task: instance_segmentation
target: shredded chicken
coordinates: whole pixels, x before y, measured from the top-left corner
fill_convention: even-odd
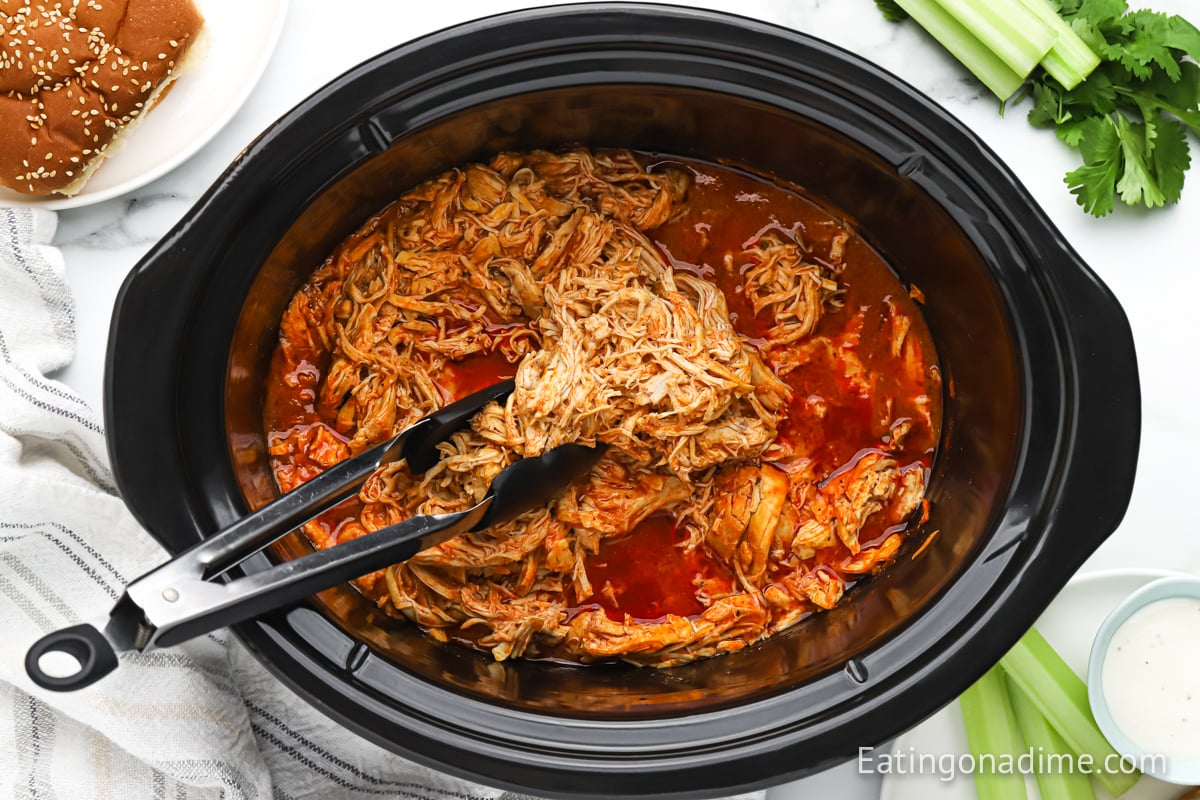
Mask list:
[[[618,230],[596,258],[561,270],[556,281],[544,289],[549,313],[538,322],[545,346],[522,361],[506,412],[509,438],[525,456],[537,456],[565,442],[603,443],[632,460],[654,468],[664,464],[680,475],[730,460],[756,457],[775,437],[778,412],[787,390],[769,370],[755,370],[756,355],[733,331],[723,297],[712,284],[684,275],[675,278],[651,246],[633,232]]]
[[[367,534],[415,515],[460,511],[481,500],[493,478],[509,464],[568,442],[608,446],[591,474],[550,505],[483,532],[466,534],[357,582],[388,611],[405,616],[441,640],[468,637],[499,660],[550,652],[663,667],[739,649],[840,601],[849,583],[894,558],[903,537],[896,533],[867,542],[868,532],[903,523],[923,501],[924,471],[896,461],[912,421],[888,420],[887,437],[832,476],[820,474],[802,439],[780,437],[789,409],[803,409],[816,420],[834,412],[822,396],[796,397],[784,377],[807,364],[841,372],[854,394],[870,395],[874,385],[850,340],[815,335],[822,316],[841,302],[840,272],[848,234],[834,235],[826,259],[815,258],[799,241],[768,232],[739,253],[743,297],[755,313],[774,320],[763,341],[753,342],[735,330],[725,294],[712,281],[673,269],[645,233],[672,220],[687,205],[688,172],[675,168],[650,170],[630,151],[500,154],[492,162],[449,171],[409,192],[345,242],[296,296],[283,318],[281,345],[318,354],[289,374],[323,423],[297,425],[272,439],[273,464],[303,460],[303,467],[277,474],[285,491],[471,390],[470,367],[481,359],[507,366],[517,386],[505,403],[486,406],[466,429],[441,445],[440,463],[414,477],[403,463],[384,466],[362,488],[354,518],[335,532],[311,522],[308,534],[319,547]],[[716,570],[694,584],[697,612],[650,619],[612,613],[620,602],[612,584],[593,585],[588,566],[607,547],[664,513],[673,517],[683,538],[674,547]],[[892,305],[890,353],[908,371],[924,368],[923,354],[911,344],[910,321]]]
[[[752,249],[741,254],[751,260],[751,267],[744,272],[746,294],[756,314],[768,311],[776,323],[767,336],[771,348],[788,345],[811,334],[820,318],[824,304],[836,296],[839,286],[828,268],[807,260],[802,249],[772,232],[761,237]]]

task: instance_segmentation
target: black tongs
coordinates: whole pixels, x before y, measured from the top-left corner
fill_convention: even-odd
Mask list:
[[[170,646],[300,600],[322,590],[407,559],[421,551],[466,532],[483,530],[550,501],[598,460],[601,449],[566,443],[539,457],[523,459],[507,467],[493,481],[482,501],[463,512],[418,516],[343,543],[239,577],[222,579],[229,569],[326,510],[352,496],[381,465],[404,459],[413,474],[424,473],[439,461],[437,446],[463,427],[487,403],[504,398],[514,390],[511,379],[468,396],[411,425],[395,437],[333,467],[130,583],[112,610],[103,632],[87,623],[52,632],[36,642],[26,654],[26,671],[37,686],[56,691],[70,691],[89,685],[118,667],[117,652]],[[67,653],[80,663],[78,673],[56,677],[42,669],[41,658],[51,652]]]

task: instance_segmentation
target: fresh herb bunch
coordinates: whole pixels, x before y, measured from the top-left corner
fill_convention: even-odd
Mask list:
[[[1054,127],[1060,140],[1080,151],[1084,165],[1068,173],[1064,180],[1083,208],[1099,218],[1113,211],[1115,195],[1127,204],[1159,207],[1179,200],[1191,159],[1186,129],[1200,136],[1200,30],[1182,17],[1143,10],[1130,12],[1126,0],[1049,0],[1052,6],[1087,46],[1100,56],[1101,64],[1080,84],[1069,90],[1040,67],[1034,71],[1014,100],[1031,99],[1033,106],[1027,118],[1036,127]],[[875,0],[885,17],[895,21],[909,16],[901,6],[907,0]]]

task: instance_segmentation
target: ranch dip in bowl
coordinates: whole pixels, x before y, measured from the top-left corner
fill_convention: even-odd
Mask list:
[[[1154,582],[1131,594],[1103,623],[1093,644],[1088,671],[1089,700],[1098,725],[1114,747],[1146,773],[1165,781],[1188,785],[1200,784],[1200,589],[1200,577],[1169,577]]]

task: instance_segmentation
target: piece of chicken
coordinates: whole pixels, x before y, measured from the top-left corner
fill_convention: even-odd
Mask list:
[[[597,463],[586,482],[576,491],[565,494],[558,502],[554,513],[557,519],[574,527],[581,528],[607,535],[625,535],[651,514],[668,509],[689,497],[692,490],[675,476],[623,464],[606,455]]]
[[[898,550],[903,538],[900,534],[894,534],[886,538],[879,546],[862,550],[851,558],[843,561],[836,565],[839,571],[846,574],[868,574],[878,567],[887,563],[893,558]]]
[[[751,586],[762,586],[775,533],[788,497],[790,484],[786,473],[769,463],[757,466],[741,466],[719,472],[715,483],[715,501],[713,522],[705,539],[710,551],[734,567]]]
[[[785,577],[782,583],[794,598],[811,602],[818,607],[824,609],[833,609],[841,599],[845,589],[845,583],[834,571],[826,568],[817,568],[812,570],[795,572]]]
[[[786,240],[774,231],[763,235],[752,247],[740,254],[751,263],[744,271],[744,292],[756,315],[766,312],[767,317],[775,322],[766,334],[767,346],[772,348],[796,342],[812,333],[821,317],[825,304],[833,301],[839,288],[834,271],[829,267],[808,259],[802,247],[798,243]]]
[[[763,635],[770,618],[763,604],[753,595],[742,593],[718,599],[698,617],[692,618],[670,615],[658,622],[639,622],[627,617],[622,621],[611,620],[603,611],[590,611],[578,614],[569,622],[566,637],[568,644],[595,659],[618,657],[632,663],[670,666],[713,655],[740,650]]]
[[[811,558],[816,551],[830,546],[839,539],[852,555],[860,551],[858,536],[867,518],[885,508],[899,494],[900,501],[890,514],[897,523],[913,512],[923,490],[923,477],[918,469],[902,472],[894,459],[878,451],[868,451],[851,465],[836,473],[805,503],[801,512],[801,522],[793,540],[792,551],[801,559]]]

